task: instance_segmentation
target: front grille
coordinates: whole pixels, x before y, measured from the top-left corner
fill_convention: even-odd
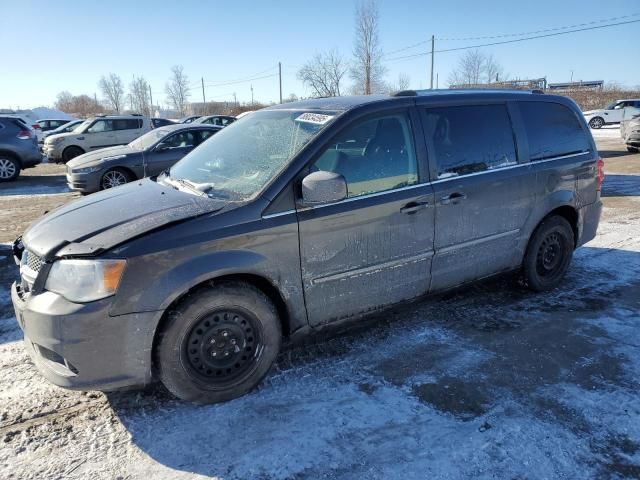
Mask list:
[[[44,262],[43,262],[42,258],[31,252],[25,250],[24,253],[27,257],[26,263],[28,268],[33,271],[37,273],[40,271]]]

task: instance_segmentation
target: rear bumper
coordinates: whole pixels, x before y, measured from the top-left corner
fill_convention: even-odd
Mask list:
[[[578,247],[592,240],[596,235],[602,209],[602,202],[599,197],[597,201],[589,205],[583,207],[578,210],[578,237],[576,245]]]
[[[72,303],[52,292],[45,292],[38,295],[22,294],[18,285],[14,283],[10,292],[18,322],[24,333],[25,345],[40,373],[51,382],[62,387],[79,390],[110,390],[147,384],[151,381],[151,350],[158,312],[149,312],[116,316],[109,316],[110,298],[85,304]]]

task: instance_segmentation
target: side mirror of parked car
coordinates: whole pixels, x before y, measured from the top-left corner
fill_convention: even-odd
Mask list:
[[[302,182],[302,191],[303,203],[310,206],[335,202],[345,199],[347,196],[347,185],[343,176],[336,173],[324,171],[318,171],[310,174],[305,177]]]

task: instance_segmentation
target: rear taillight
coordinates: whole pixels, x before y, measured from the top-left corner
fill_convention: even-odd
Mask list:
[[[33,124],[32,127],[34,129],[41,129],[41,126],[40,125],[36,123],[37,124]]]
[[[604,167],[604,162],[602,158],[598,158],[597,163],[597,170],[596,181],[597,191],[601,191],[602,185],[605,178]]]
[[[34,134],[32,130],[29,130],[26,129],[19,131],[16,138],[26,140],[34,138]]]

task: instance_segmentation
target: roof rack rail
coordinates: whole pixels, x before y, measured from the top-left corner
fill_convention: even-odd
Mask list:
[[[414,90],[403,90],[392,93],[391,96],[396,97],[412,96],[416,96],[418,95],[416,91]]]

